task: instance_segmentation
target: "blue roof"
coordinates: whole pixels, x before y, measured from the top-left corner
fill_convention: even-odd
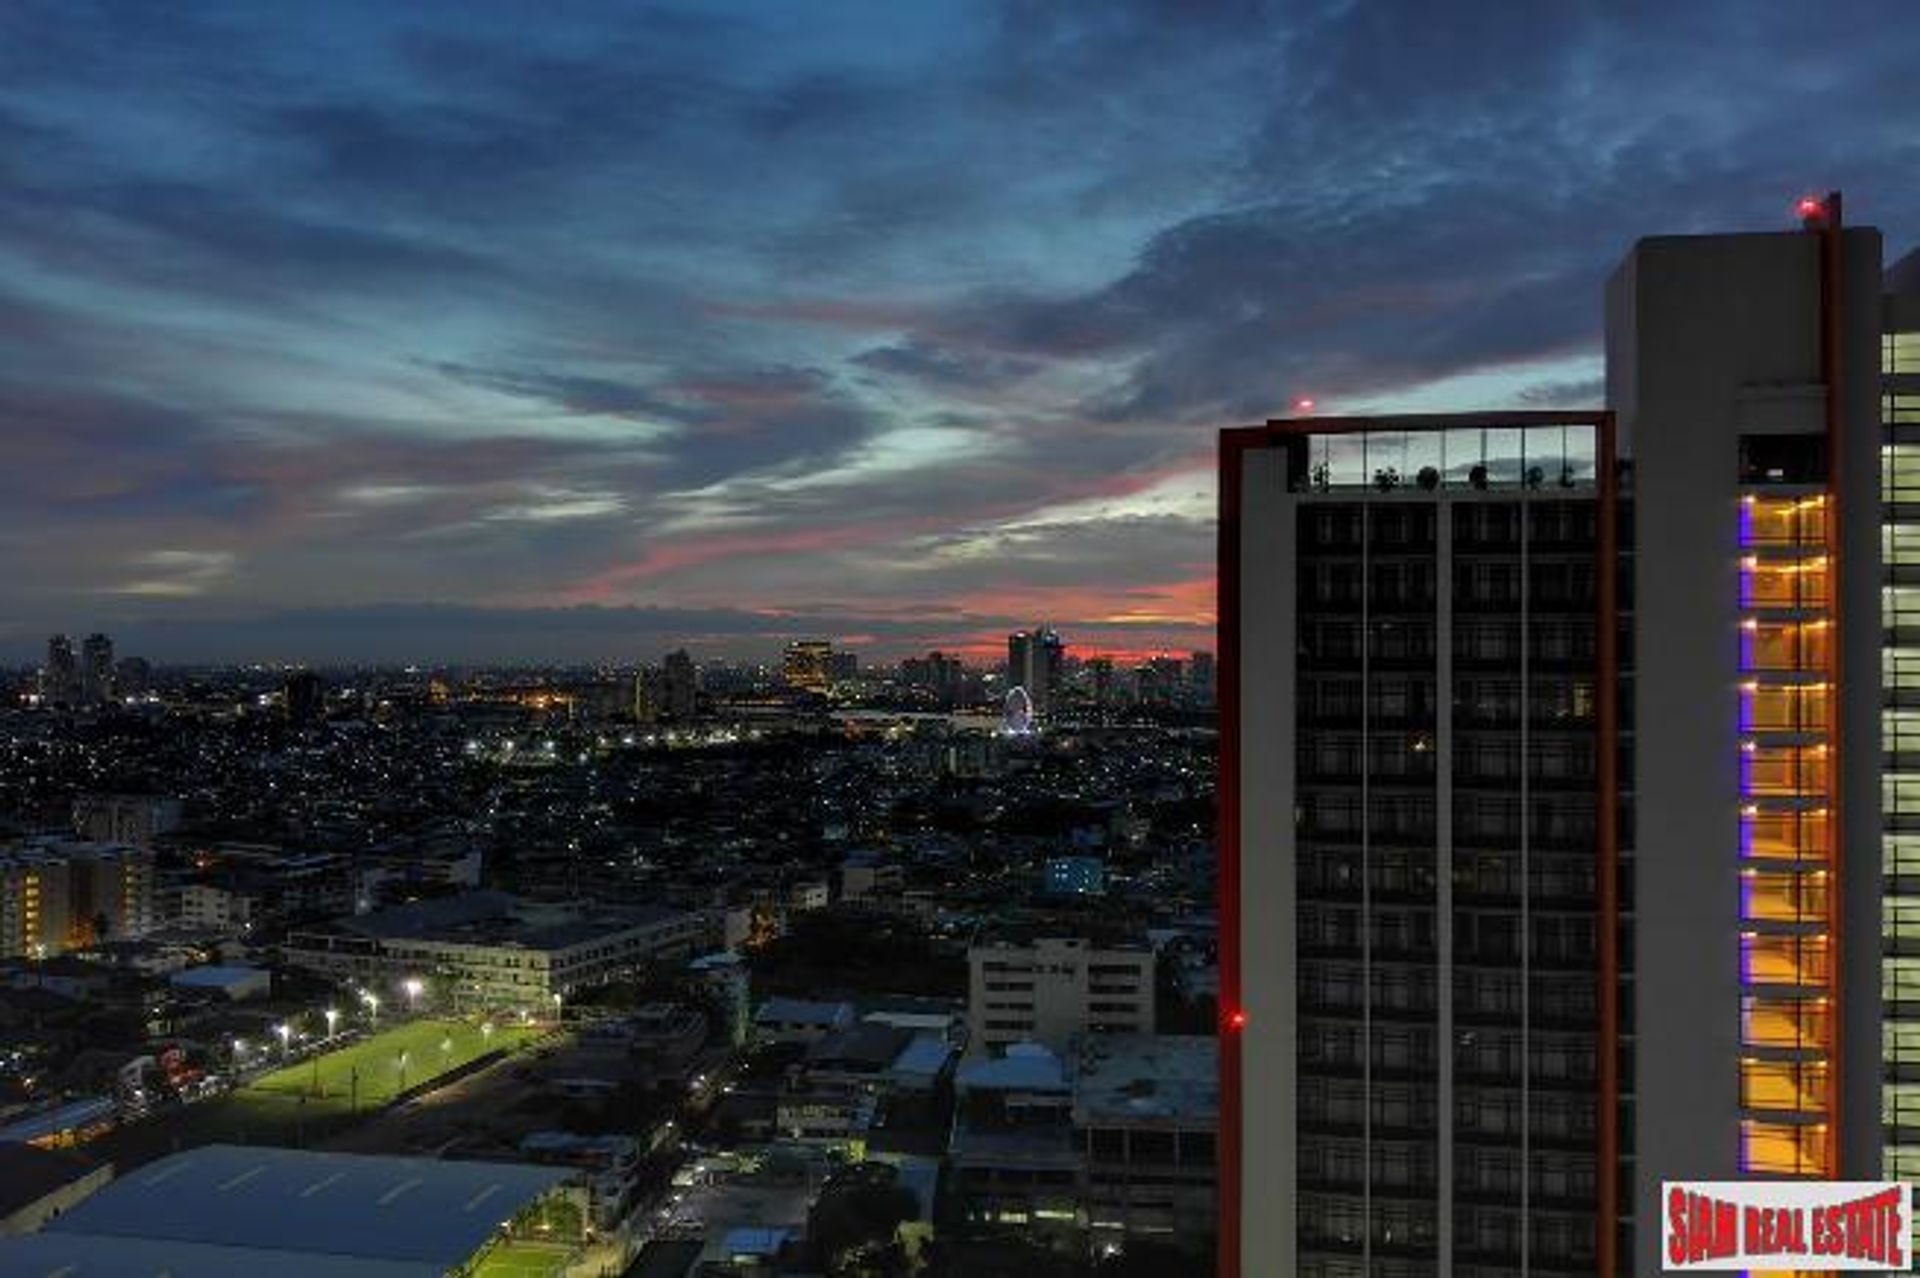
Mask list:
[[[112,1119],[117,1111],[114,1101],[104,1096],[75,1101],[28,1116],[0,1130],[0,1143],[27,1143],[91,1124]]]
[[[210,1145],[162,1159],[120,1178],[48,1226],[47,1233],[206,1245],[226,1249],[425,1263],[448,1269],[468,1259],[511,1217],[574,1174],[567,1168],[218,1145]],[[255,1272],[273,1272],[263,1259]]]
[[[305,1278],[443,1278],[447,1268],[435,1262],[400,1261],[268,1251],[188,1243],[42,1232],[0,1239],[0,1275],[13,1278],[260,1278],[264,1275]]]

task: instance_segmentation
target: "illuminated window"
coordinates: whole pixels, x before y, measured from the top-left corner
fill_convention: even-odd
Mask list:
[[[1828,1170],[1826,1159],[1826,1128],[1824,1124],[1796,1125],[1743,1120],[1741,1124],[1741,1168],[1749,1172],[1825,1176]]]
[[[1795,797],[1818,797],[1825,794],[1828,781],[1828,751],[1824,744],[1804,747],[1762,745],[1749,742],[1742,746],[1741,784],[1743,793],[1754,796]]]
[[[1830,1019],[1829,1006],[1825,999],[1786,999],[1747,997],[1742,999],[1742,1044],[1754,1047],[1801,1049],[1823,1046],[1827,1039]]]
[[[1824,557],[1805,560],[1769,560],[1749,558],[1741,564],[1741,603],[1744,608],[1808,608],[1824,606],[1828,602],[1829,575]]]
[[[1824,919],[1828,901],[1828,883],[1824,870],[1804,874],[1778,871],[1765,872],[1749,869],[1742,873],[1742,917],[1748,921],[1815,922]]]
[[[1828,1091],[1828,1068],[1824,1061],[1770,1061],[1743,1059],[1740,1063],[1740,1102],[1743,1108],[1809,1113],[1818,1112],[1826,1106]]]
[[[1778,623],[1748,620],[1741,626],[1741,657],[1743,670],[1754,672],[1816,672],[1824,669],[1828,660],[1830,626],[1823,621]]]
[[[1883,335],[1883,372],[1889,374],[1920,373],[1920,331],[1888,333]]]
[[[1906,503],[1920,500],[1920,445],[1889,445],[1882,448],[1882,497],[1884,501]]]
[[[1750,681],[1742,686],[1740,699],[1741,727],[1743,731],[1813,733],[1825,730],[1827,718],[1827,685],[1820,684],[1764,685]]]
[[[1749,985],[1775,985],[1810,987],[1823,985],[1830,976],[1830,948],[1826,936],[1766,935],[1747,933],[1741,937],[1743,981]]]
[[[1824,496],[1798,498],[1781,498],[1749,496],[1742,501],[1742,544],[1761,546],[1820,546],[1825,543],[1827,500]]]

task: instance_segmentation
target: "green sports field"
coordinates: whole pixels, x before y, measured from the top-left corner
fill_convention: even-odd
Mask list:
[[[547,1031],[542,1027],[496,1023],[490,1035],[484,1034],[478,1021],[429,1019],[403,1023],[319,1056],[260,1077],[240,1091],[270,1096],[302,1098],[312,1116],[356,1107],[365,1110],[382,1106],[400,1093],[460,1067],[491,1050],[512,1049]]]
[[[549,1278],[558,1273],[574,1249],[566,1246],[547,1243],[513,1241],[501,1243],[489,1250],[472,1271],[473,1278]]]

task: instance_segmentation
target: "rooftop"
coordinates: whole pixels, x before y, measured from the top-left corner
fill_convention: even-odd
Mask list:
[[[1219,1107],[1217,1042],[1211,1036],[1137,1035],[1089,1035],[1080,1040],[1074,1084],[1076,1121],[1081,1124],[1152,1119],[1203,1121],[1217,1121]]]
[[[682,911],[651,905],[609,906],[596,903],[561,905],[536,904],[504,892],[481,890],[448,897],[415,902],[340,921],[344,929],[383,940],[407,940],[544,950],[561,950],[612,932],[648,926],[681,916]]]
[[[569,1170],[545,1166],[343,1154],[304,1150],[210,1145],[162,1159],[118,1180],[49,1226],[46,1232],[74,1238],[135,1240],[149,1246],[148,1274],[158,1271],[162,1249],[183,1244],[256,1254],[253,1273],[331,1273],[307,1264],[308,1257],[428,1264],[446,1270],[463,1262],[519,1211],[569,1179]],[[201,1272],[189,1263],[171,1266],[178,1274]],[[271,1258],[277,1253],[296,1253],[292,1265]],[[91,1270],[80,1269],[75,1278],[91,1278]]]

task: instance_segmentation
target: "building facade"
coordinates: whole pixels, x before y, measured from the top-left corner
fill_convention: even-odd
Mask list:
[[[154,907],[155,873],[151,851],[115,844],[43,839],[0,851],[0,957],[42,958],[106,941],[141,937],[155,926]]]
[[[1599,1148],[1595,1095],[1604,931],[1597,873],[1603,762],[1617,746],[1604,714],[1615,678],[1601,637],[1615,632],[1611,421],[1604,413],[1301,421],[1229,434],[1223,459],[1223,768],[1222,1003],[1229,1015],[1222,1073],[1223,1272],[1326,1276],[1516,1273],[1593,1273]]]
[[[1608,412],[1277,422],[1222,438],[1222,1274],[1407,1275],[1631,1274],[1659,1270],[1662,1179],[1873,1178],[1897,1166],[1907,1043],[1901,931],[1902,679],[1900,340],[1883,327],[1878,232],[1842,228],[1838,197],[1806,203],[1801,232],[1647,239],[1635,246],[1606,292]],[[1888,808],[1887,946],[1882,954],[1882,804]],[[1882,977],[1893,1018],[1882,1044]]]
[[[1884,698],[1881,720],[1884,747],[1883,822],[1884,927],[1887,938],[1882,980],[1886,1026],[1883,1063],[1884,1175],[1890,1179],[1920,1180],[1920,255],[1917,251],[1887,272],[1881,356],[1883,437],[1881,467],[1884,648],[1881,667]]]
[[[1640,1223],[1618,1264],[1645,1273],[1660,1265],[1657,1203],[1661,1179],[1876,1178],[1881,1167],[1881,795],[1880,234],[1841,226],[1834,196],[1798,232],[1643,239],[1608,284],[1608,392],[1634,469],[1636,706],[1632,936],[1637,966],[1634,1036],[1622,1047],[1626,1178],[1619,1209]]]
[[[998,1052],[1023,1041],[1037,1043],[1063,1053],[1076,1035],[1086,1033],[1151,1034],[1155,1032],[1155,955],[1149,947],[1098,943],[1087,939],[1057,937],[986,942],[969,948],[969,1040],[978,1050]]]

